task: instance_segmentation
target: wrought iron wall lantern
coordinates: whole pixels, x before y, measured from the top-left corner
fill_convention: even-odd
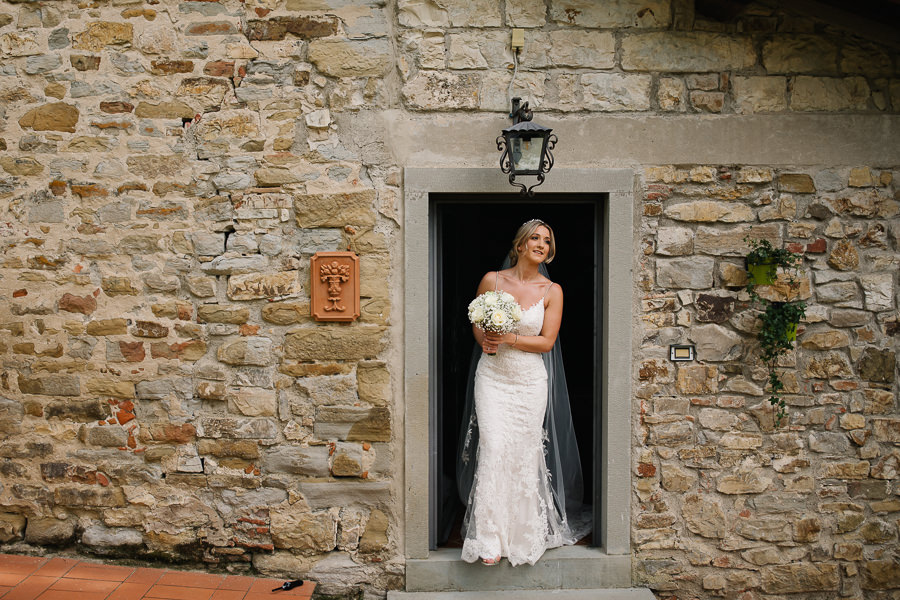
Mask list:
[[[513,125],[502,130],[502,134],[496,140],[498,149],[501,153],[500,161],[501,171],[509,176],[510,184],[518,187],[523,195],[534,196],[534,188],[544,183],[545,176],[553,167],[554,159],[551,152],[554,148],[558,137],[552,134],[551,129],[532,122],[533,114],[527,102],[522,103],[520,97],[512,98],[512,109],[509,116],[513,121]],[[517,176],[536,176],[538,182],[530,187],[515,180]]]

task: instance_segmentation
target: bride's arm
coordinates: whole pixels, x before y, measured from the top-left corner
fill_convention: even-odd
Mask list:
[[[563,308],[563,293],[560,285],[554,283],[548,292],[547,297],[548,302],[545,308],[543,324],[540,334],[536,336],[524,336],[511,333],[499,335],[487,334],[486,338],[514,346],[517,349],[529,352],[541,353],[550,352],[558,336]]]
[[[473,335],[477,344],[482,347],[484,352],[495,353],[499,344],[488,341],[485,336],[485,332],[473,324],[472,327]],[[488,272],[483,277],[479,285],[476,293],[476,297],[488,291],[493,290],[496,284],[497,272]]]

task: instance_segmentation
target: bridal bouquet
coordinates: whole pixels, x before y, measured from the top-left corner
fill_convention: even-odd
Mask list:
[[[470,322],[484,331],[503,334],[513,331],[522,316],[522,309],[510,293],[499,291],[488,291],[475,298],[468,306],[468,315]]]

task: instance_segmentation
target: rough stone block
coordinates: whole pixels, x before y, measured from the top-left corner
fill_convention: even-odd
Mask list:
[[[38,131],[57,131],[74,133],[80,114],[77,107],[61,102],[41,105],[27,111],[18,121],[20,126]]]
[[[713,258],[698,256],[691,257],[666,259],[658,259],[656,263],[656,282],[660,287],[670,289],[707,289],[713,286],[713,274],[715,262]]]
[[[104,397],[123,398],[127,399],[135,397],[135,387],[133,382],[113,379],[97,378],[90,378],[85,381],[85,386],[88,393]]]
[[[262,307],[261,314],[263,320],[278,325],[289,325],[313,320],[310,314],[309,302],[270,302]]]
[[[0,396],[0,434],[6,435],[19,433],[21,429],[21,423],[25,413],[24,406],[22,402]]]
[[[897,366],[896,354],[893,350],[870,348],[865,348],[858,364],[859,373],[861,378],[870,381],[885,383],[892,383],[895,379],[895,370]]]
[[[694,442],[694,433],[693,428],[690,423],[681,421],[680,422],[664,423],[653,425],[650,428],[651,434],[650,438],[652,443],[663,446],[676,446]]]
[[[837,49],[829,40],[822,36],[812,35],[779,35],[764,43],[762,56],[763,64],[769,74],[791,74],[802,73],[835,74],[837,67]]]
[[[65,396],[79,396],[81,393],[80,380],[77,375],[58,374],[28,377],[19,373],[18,378],[19,389],[23,394],[42,395]]]
[[[328,446],[289,446],[283,445],[266,450],[262,456],[261,465],[264,471],[271,473],[286,473],[311,477],[326,477],[330,475],[329,457],[330,451]]]
[[[861,77],[834,78],[820,77],[799,76],[794,79],[790,104],[792,110],[799,111],[822,111],[867,110],[870,95],[870,89],[865,79]]]
[[[264,272],[269,270],[269,261],[267,257],[259,255],[252,255],[248,256],[218,256],[211,261],[201,264],[201,270],[210,275],[234,275]]]
[[[249,309],[245,307],[224,306],[215,304],[200,305],[197,310],[197,318],[198,322],[205,322],[243,324],[247,322],[249,318]]]
[[[862,588],[866,590],[892,590],[900,587],[900,560],[892,558],[877,560],[870,560],[863,563],[862,568]]]
[[[326,38],[310,40],[308,48],[309,59],[322,74],[333,77],[362,77],[371,76],[378,77],[384,75],[391,66],[392,58],[391,46],[387,38],[376,38],[365,40],[351,40]]]
[[[691,254],[693,250],[693,239],[694,235],[692,230],[681,227],[660,227],[657,233],[656,248],[656,253],[665,256],[680,256]]]
[[[251,337],[224,344],[219,349],[217,355],[219,360],[231,365],[245,365],[266,366],[272,363],[273,358],[273,345],[271,339],[264,337]]]
[[[547,17],[547,13],[546,6],[542,0],[508,0],[506,3],[506,17],[508,25],[512,27],[541,27],[546,23]]]
[[[637,0],[620,0],[608,3],[598,3],[591,0],[567,0],[550,2],[550,18],[554,21],[565,25],[596,28],[667,28],[672,22],[672,10],[669,2],[658,0],[643,1]]]
[[[549,56],[551,64],[558,66],[581,67],[593,69],[610,69],[614,67],[615,57],[615,40],[611,32],[565,30],[550,31],[549,36],[550,41]],[[508,35],[504,35],[504,42],[508,44]]]
[[[727,535],[729,528],[724,512],[716,499],[696,494],[685,496],[682,508],[682,515],[689,531],[706,538],[722,538]]]
[[[211,438],[257,439],[272,440],[277,438],[279,429],[276,422],[270,418],[235,418],[203,417],[200,422],[197,432],[198,437]]]
[[[293,203],[298,226],[303,227],[337,227],[342,228],[348,224],[371,227],[374,223],[376,193],[374,189],[363,189],[341,193],[330,193],[295,195]]]
[[[115,487],[69,486],[55,488],[53,494],[54,501],[58,506],[75,507],[90,507],[99,508],[122,507],[126,505],[125,497],[121,488]]]
[[[94,425],[83,427],[80,433],[81,440],[86,443],[95,446],[110,447],[117,448],[126,446],[128,441],[128,434],[121,426],[105,426]]]
[[[108,416],[104,407],[97,399],[85,400],[65,399],[67,400],[57,400],[49,402],[43,409],[44,416],[48,419],[56,417],[62,420],[66,420],[80,422],[90,422],[104,419]]]
[[[742,472],[720,476],[717,480],[716,490],[721,493],[730,495],[757,494],[764,492],[769,489],[772,484],[772,479],[765,476],[761,470],[751,470],[753,471]],[[739,534],[748,537],[747,532],[743,531]]]
[[[753,66],[756,61],[756,55],[750,38],[724,35],[704,32],[656,32],[628,35],[622,39],[622,68],[627,71],[696,72],[742,70]]]
[[[254,417],[275,416],[277,412],[277,399],[276,392],[272,390],[256,388],[240,388],[240,389],[226,393],[226,398],[229,412],[246,416]]]
[[[875,440],[881,442],[900,443],[900,419],[888,418],[872,418],[870,420]]]
[[[109,528],[99,522],[85,529],[81,539],[81,543],[100,551],[110,548],[119,548],[125,546],[137,546],[143,544],[143,536],[138,530],[126,527],[119,527]]]
[[[468,32],[448,34],[449,46],[447,57],[447,65],[452,69],[475,69],[500,68],[512,62],[512,55],[509,49],[509,33],[498,31],[494,32],[468,31]]]
[[[370,513],[364,532],[359,541],[359,549],[361,553],[366,554],[379,552],[385,549],[388,544],[388,535],[389,521],[386,515],[380,510],[376,509]]]
[[[327,552],[334,549],[337,544],[337,521],[335,511],[323,511],[312,513],[298,504],[292,506],[278,507],[270,512],[272,540],[276,548],[283,548],[297,550],[316,550],[320,552]]]
[[[787,110],[787,82],[785,77],[759,76],[753,76],[747,77],[737,76],[732,78],[732,84],[735,112],[743,114],[781,112]]]
[[[846,347],[850,345],[850,338],[845,332],[837,330],[830,330],[828,331],[821,331],[805,334],[801,341],[801,346],[805,348],[816,350],[827,350]]]
[[[866,461],[847,461],[845,462],[827,463],[823,464],[819,471],[819,476],[823,478],[844,479],[864,479],[869,476],[870,464]]]
[[[133,27],[130,23],[102,22],[89,23],[84,31],[74,35],[72,48],[96,52],[100,51],[110,45],[121,45],[131,43],[133,38]]]
[[[680,79],[669,77],[660,77],[658,84],[657,99],[660,109],[664,111],[672,111],[683,112],[687,109],[686,102],[686,90],[684,82]]]
[[[451,73],[440,71],[428,71],[422,70],[407,81],[402,88],[403,97],[410,107],[414,109],[433,110],[448,110],[471,109],[477,108],[479,104],[479,98],[480,78],[474,73]]]
[[[860,283],[863,289],[863,293],[866,309],[875,312],[886,311],[890,310],[894,307],[895,291],[894,293],[893,275],[890,273],[872,273],[860,275]]]
[[[227,294],[231,300],[240,301],[266,298],[271,299],[288,296],[295,296],[303,290],[298,277],[298,271],[284,271],[278,273],[237,275],[231,276],[228,281]]]
[[[693,327],[688,338],[696,344],[697,358],[702,361],[718,362],[735,360],[741,356],[743,348],[743,341],[741,336],[728,329],[714,324]]]
[[[390,413],[388,409],[383,407],[372,408],[351,406],[320,406],[316,412],[316,420],[314,431],[318,439],[336,439],[352,441],[386,442],[391,440],[391,432]]]
[[[100,336],[123,335],[127,333],[127,321],[123,318],[114,318],[112,319],[103,319],[90,321],[86,327],[87,334],[93,336]]]
[[[25,538],[28,543],[41,546],[46,545],[60,545],[65,544],[72,540],[75,533],[76,519],[70,518],[63,520],[52,518],[43,518],[37,517],[28,519],[25,534]]]
[[[357,381],[359,400],[376,405],[387,405],[392,398],[390,373],[386,367],[386,363],[379,361],[361,361],[357,366]]]
[[[731,229],[720,229],[708,227],[698,227],[694,243],[694,251],[719,256],[743,256],[749,252],[749,248],[744,239],[748,234],[747,227],[739,227]],[[766,224],[753,227],[753,237],[761,239],[768,239],[777,246],[781,245],[780,226],[776,224]]]
[[[284,349],[285,357],[302,360],[359,360],[376,358],[384,347],[383,335],[386,328],[378,326],[336,327],[330,326],[317,326],[290,331],[285,337]]]
[[[593,110],[606,112],[617,111],[641,111],[650,109],[651,77],[646,75],[611,73],[588,73],[581,76],[581,83],[584,100],[584,107],[588,110]]]

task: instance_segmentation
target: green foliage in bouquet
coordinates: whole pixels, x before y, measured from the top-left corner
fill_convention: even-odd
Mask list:
[[[786,415],[786,405],[781,395],[784,385],[776,368],[779,358],[791,350],[797,334],[797,326],[806,313],[806,305],[804,301],[790,302],[774,302],[757,295],[756,286],[763,284],[753,279],[750,273],[751,261],[768,260],[774,261],[773,272],[779,266],[788,270],[789,278],[788,284],[794,290],[799,284],[796,277],[803,257],[784,249],[773,248],[769,240],[745,239],[752,250],[748,257],[748,279],[747,290],[752,301],[762,306],[763,311],[760,315],[761,327],[757,335],[760,346],[760,356],[768,370],[768,384],[770,388],[769,402],[776,409],[775,422],[777,427]],[[774,272],[772,276],[770,283],[774,281]]]

